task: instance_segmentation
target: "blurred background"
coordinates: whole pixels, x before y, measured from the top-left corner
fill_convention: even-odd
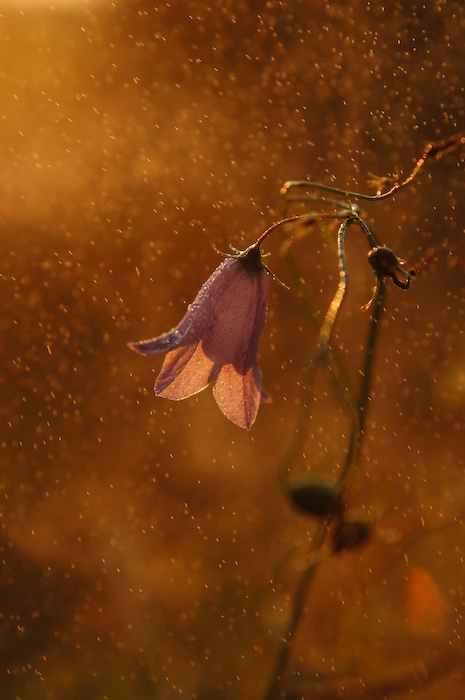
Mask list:
[[[125,343],[160,334],[178,323],[201,285],[222,260],[212,248],[245,247],[283,213],[278,191],[285,180],[305,178],[365,192],[370,174],[408,173],[426,143],[465,130],[465,9],[458,0],[421,3],[307,0],[179,0],[158,3],[118,0],[4,2],[0,2],[1,360],[1,464],[0,683],[4,700],[108,700],[261,698],[270,676],[299,575],[305,565],[316,522],[292,510],[277,480],[277,461],[294,435],[302,364],[316,341],[316,331],[279,250],[279,236],[266,242],[267,264],[291,289],[272,284],[267,322],[260,342],[260,364],[272,403],[263,405],[250,433],[230,424],[215,405],[211,390],[177,404],[153,396],[153,384],[163,359],[136,356]],[[380,241],[423,271],[408,292],[389,286],[379,343],[362,459],[352,485],[350,507],[368,510],[376,520],[372,539],[364,549],[329,557],[318,566],[282,685],[287,698],[314,697],[316,677],[321,697],[328,697],[344,678],[362,678],[382,698],[389,678],[401,679],[397,692],[420,698],[463,698],[464,573],[465,345],[464,335],[465,168],[463,148],[428,167],[415,184],[389,201],[363,206],[363,215]],[[371,296],[373,281],[364,236],[354,227],[347,235],[351,290],[336,335],[349,376],[357,382],[368,316],[359,309]],[[348,422],[321,375],[316,391],[308,442],[294,472],[338,473]],[[338,283],[334,248],[316,231],[291,248],[315,306],[324,312]]]

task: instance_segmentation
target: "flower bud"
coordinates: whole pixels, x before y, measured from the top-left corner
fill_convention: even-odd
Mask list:
[[[342,487],[340,483],[332,479],[325,479],[321,477],[308,475],[308,476],[292,479],[287,482],[286,489],[293,506],[309,515],[321,518],[326,517],[340,510],[342,506],[341,500],[342,496]]]

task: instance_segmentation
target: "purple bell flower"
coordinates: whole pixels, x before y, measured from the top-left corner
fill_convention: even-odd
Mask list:
[[[250,429],[256,418],[262,394],[262,374],[257,362],[258,341],[265,322],[270,282],[267,268],[262,262],[258,241],[247,249],[223,261],[204,284],[180,323],[169,332],[149,340],[129,343],[129,347],[142,354],[149,355],[167,353],[160,373],[155,384],[155,395],[174,400],[180,400],[196,394],[212,383],[215,401],[226,417],[242,428]]]

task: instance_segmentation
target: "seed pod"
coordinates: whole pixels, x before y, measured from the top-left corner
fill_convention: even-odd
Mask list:
[[[392,250],[384,246],[379,246],[372,249],[368,255],[368,260],[378,278],[390,277],[397,286],[405,290],[409,288],[411,280],[415,278],[415,270],[408,270],[403,267],[404,261],[398,258]],[[402,277],[400,279],[396,273]]]
[[[367,519],[366,515],[363,511],[349,509],[343,511],[338,515],[331,533],[331,538],[333,546],[333,550],[336,552],[349,549],[353,549],[363,545],[370,539],[372,533],[373,525],[371,521]]]
[[[324,518],[339,511],[342,506],[342,485],[336,481],[315,476],[306,476],[289,480],[286,485],[288,495],[292,503],[295,507],[309,515]]]

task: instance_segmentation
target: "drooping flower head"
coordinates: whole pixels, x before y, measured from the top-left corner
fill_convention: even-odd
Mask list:
[[[240,251],[224,260],[203,285],[181,322],[169,332],[149,340],[129,343],[129,347],[142,354],[150,355],[168,352],[155,385],[155,394],[173,400],[180,400],[198,393],[212,383],[215,400],[226,417],[242,428],[250,429],[256,418],[262,394],[262,374],[257,362],[258,341],[265,322],[270,281],[267,267],[263,264],[259,244],[263,240],[263,235],[259,240],[244,251]]]

